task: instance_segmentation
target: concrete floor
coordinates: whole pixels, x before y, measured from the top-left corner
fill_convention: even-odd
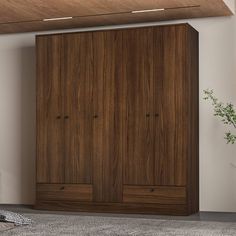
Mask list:
[[[236,213],[230,213],[208,212],[200,212],[200,213],[193,215],[185,217],[179,216],[171,216],[149,215],[128,215],[130,219],[131,218],[155,219],[174,220],[195,221],[203,221],[203,222],[207,221],[226,222],[236,222]],[[40,213],[38,214],[45,213],[56,214],[60,212],[44,211],[34,210],[32,206],[20,205],[0,205],[0,209],[7,210],[19,213],[31,213],[35,214]],[[69,215],[94,216],[115,217],[127,217],[127,215],[121,214],[115,214],[99,213],[95,213],[73,212],[63,212],[64,215]]]

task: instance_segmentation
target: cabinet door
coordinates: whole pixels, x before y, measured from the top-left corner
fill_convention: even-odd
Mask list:
[[[125,106],[125,120],[123,121],[126,125],[126,133],[124,136],[125,154],[123,158],[124,178],[124,184],[131,185],[153,185],[154,179],[154,171],[153,126],[153,59],[154,55],[153,44],[153,28],[146,28],[144,29],[136,29],[124,31],[123,36],[123,78],[126,82],[125,94],[126,98],[124,108]]]
[[[63,124],[62,120],[63,108],[62,104],[63,98],[63,84],[61,76],[61,54],[62,42],[60,36],[47,36],[42,37],[37,37],[37,111],[37,183],[64,183],[64,161]]]
[[[154,49],[155,53],[154,60],[155,67],[154,74],[154,94],[155,120],[154,124],[155,130],[155,185],[181,186],[186,184],[186,157],[187,153],[186,148],[187,113],[185,104],[189,102],[184,100],[185,86],[186,42],[186,26],[167,26],[169,27],[154,28]]]
[[[65,183],[80,183],[89,184],[92,180],[92,166],[93,144],[93,129],[92,125],[93,115],[93,97],[94,93],[93,88],[93,56],[92,33],[81,33],[79,34],[68,34],[64,35],[63,60],[63,76],[65,83],[65,111],[63,119],[65,132],[65,148],[64,152],[65,156]]]
[[[122,110],[123,102],[121,101],[123,92],[122,87],[123,80],[122,69],[122,31],[107,31],[105,32],[93,32],[94,56],[94,82],[95,90],[94,109],[95,113],[94,124],[94,144],[93,167],[93,185],[94,201],[99,202],[122,202],[122,152],[123,148],[122,143],[122,124],[122,117],[123,115]]]

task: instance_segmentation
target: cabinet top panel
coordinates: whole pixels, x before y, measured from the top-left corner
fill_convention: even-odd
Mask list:
[[[153,22],[170,20],[222,16],[229,16],[233,14],[229,6],[222,0],[147,0],[64,0],[0,0],[0,34],[39,31],[56,30],[111,25]]]
[[[189,32],[191,31],[196,33],[198,35],[199,33],[195,28],[188,23],[180,23],[178,24],[168,24],[151,26],[147,26],[139,27],[134,25],[134,27],[107,29],[100,29],[94,30],[92,27],[92,30],[75,32],[68,32],[50,33],[50,32],[45,34],[41,33],[36,35],[36,39],[44,38],[48,38],[49,39],[55,37],[60,37],[75,35],[81,35],[97,33],[108,32],[123,32],[123,33],[131,31],[132,33],[135,29],[137,31],[145,29],[156,29],[173,28],[173,26],[176,30],[185,29],[185,32]],[[182,31],[183,32],[184,34],[184,31]]]

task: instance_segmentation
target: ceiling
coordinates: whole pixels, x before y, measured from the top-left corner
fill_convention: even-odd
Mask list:
[[[107,25],[111,25],[160,21],[179,19],[198,18],[216,16],[228,16],[233,14],[223,0],[0,0],[0,34],[9,33],[51,30],[60,29],[65,29]],[[135,14],[131,11],[147,10],[151,9],[166,9],[161,11],[137,13]],[[62,17],[74,17],[71,19],[52,21],[43,21],[44,19],[53,18],[60,18]]]

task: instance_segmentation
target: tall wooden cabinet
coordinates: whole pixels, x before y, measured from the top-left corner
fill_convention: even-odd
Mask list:
[[[37,184],[36,209],[70,210],[108,212],[187,215],[198,211],[199,180],[198,175],[198,33],[187,24],[153,27],[77,33],[36,36],[37,60]]]

